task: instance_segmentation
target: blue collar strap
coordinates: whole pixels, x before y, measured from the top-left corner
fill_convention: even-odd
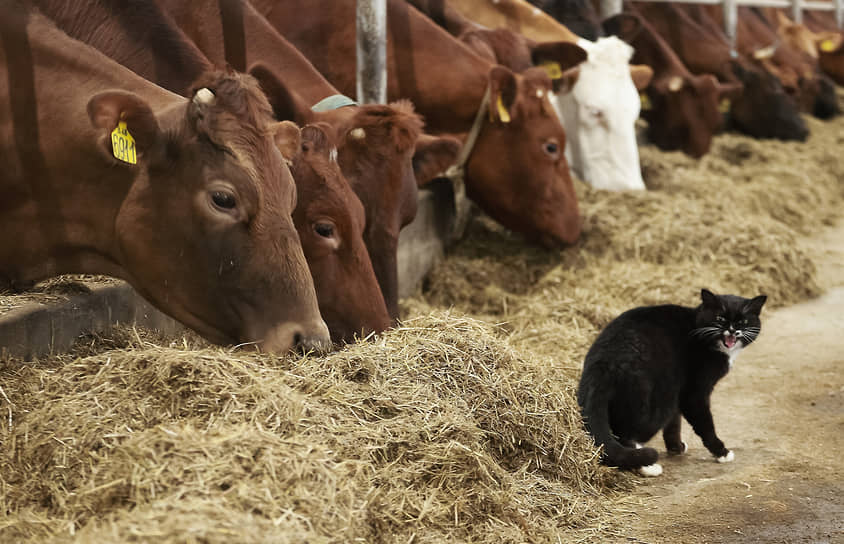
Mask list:
[[[346,96],[340,94],[336,94],[323,99],[311,107],[311,110],[315,112],[320,112],[332,110],[347,106],[358,105],[357,102]]]

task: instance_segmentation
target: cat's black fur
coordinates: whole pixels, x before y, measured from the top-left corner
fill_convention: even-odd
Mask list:
[[[673,305],[638,307],[625,312],[612,321],[600,334],[587,353],[578,390],[578,399],[585,425],[597,444],[604,448],[602,461],[608,465],[632,469],[655,464],[658,457],[657,450],[647,447],[636,449],[636,444],[646,443],[661,429],[669,453],[682,453],[687,448],[680,438],[681,416],[690,423],[709,451],[720,460],[732,460],[732,455],[716,434],[710,408],[710,396],[717,381],[727,374],[735,355],[757,337],[761,326],[759,314],[766,299],[764,295],[749,299],[731,295],[716,295],[703,288],[701,294],[702,304],[695,308]],[[730,356],[724,351],[731,342],[727,334],[732,334],[734,353]]]

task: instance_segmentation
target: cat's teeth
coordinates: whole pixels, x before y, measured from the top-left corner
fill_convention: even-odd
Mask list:
[[[653,463],[655,464],[640,467],[638,470],[639,474],[646,477],[653,477],[660,476],[663,471],[662,466],[658,463]]]
[[[726,463],[734,461],[735,456],[734,455],[733,451],[730,450],[726,455],[716,458],[717,463]]]

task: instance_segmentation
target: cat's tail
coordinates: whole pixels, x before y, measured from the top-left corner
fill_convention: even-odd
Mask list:
[[[657,465],[658,451],[649,447],[628,447],[620,443],[611,430],[609,420],[609,394],[605,388],[584,386],[582,381],[578,393],[578,400],[585,425],[597,445],[603,447],[602,463],[609,466],[613,466],[625,469],[639,469],[645,475],[658,475],[661,471],[661,467]]]

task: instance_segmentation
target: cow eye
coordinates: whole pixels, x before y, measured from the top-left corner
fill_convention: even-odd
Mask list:
[[[543,144],[543,151],[551,157],[556,159],[559,155],[559,144],[555,141],[548,141]]]
[[[334,233],[334,226],[329,223],[314,223],[314,231],[319,235],[323,237],[328,238],[332,237]]]
[[[211,195],[213,203],[218,207],[225,210],[229,210],[233,209],[236,205],[236,200],[233,194],[223,191],[214,191]]]

